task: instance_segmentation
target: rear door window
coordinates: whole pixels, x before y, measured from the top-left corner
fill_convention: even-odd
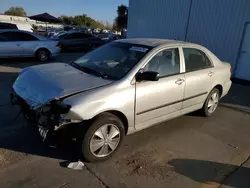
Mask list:
[[[1,34],[3,35],[2,36],[6,37],[8,40],[9,41],[35,41],[39,39],[27,33],[15,32],[5,32]]]
[[[16,25],[14,24],[1,24],[0,22],[0,29],[18,29]]]
[[[72,34],[66,34],[59,37],[61,39],[74,39],[74,35]]]
[[[72,37],[75,39],[83,39],[93,37],[91,35],[83,33],[74,33]]]
[[[9,40],[4,36],[3,37],[0,33],[0,42],[5,42]]]
[[[197,70],[201,70],[207,68],[213,67],[212,63],[211,62],[205,53],[200,50],[192,48],[183,48],[183,51],[185,60],[185,64],[186,72],[196,71]]]

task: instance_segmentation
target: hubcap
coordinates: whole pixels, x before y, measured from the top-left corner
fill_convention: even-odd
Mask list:
[[[93,135],[90,142],[90,150],[93,155],[97,157],[104,157],[109,155],[115,150],[118,145],[120,141],[120,132],[117,126],[113,124],[105,124],[96,131]]]
[[[216,109],[218,105],[219,100],[219,96],[218,93],[213,93],[210,99],[209,98],[208,107],[208,111],[209,113],[213,113]]]
[[[47,58],[47,52],[43,51],[40,51],[39,53],[41,61],[42,60],[46,60]]]

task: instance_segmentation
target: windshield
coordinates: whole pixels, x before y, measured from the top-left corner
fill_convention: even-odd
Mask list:
[[[99,73],[99,75],[105,75],[107,78],[117,80],[121,79],[124,76],[135,66],[138,62],[151,48],[151,47],[126,43],[117,42],[113,42],[105,45],[85,55],[76,61],[74,62],[80,67],[90,69],[95,71]]]

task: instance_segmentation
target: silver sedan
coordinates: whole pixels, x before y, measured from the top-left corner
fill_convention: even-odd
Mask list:
[[[206,116],[211,116],[215,111],[221,98],[227,94],[231,86],[231,67],[229,63],[222,62],[206,48],[199,45],[178,41],[158,39],[127,39],[116,41],[105,45],[68,64],[58,63],[34,66],[24,69],[20,74],[13,86],[12,103],[20,105],[25,116],[31,122],[35,123],[39,128],[40,134],[45,141],[50,133],[69,128],[76,127],[73,135],[81,146],[81,154],[87,161],[100,161],[111,157],[120,146],[124,136],[149,127],[159,123],[194,111],[199,110]]]
[[[57,56],[61,50],[59,42],[57,41],[50,40],[45,37],[30,32],[18,30],[0,30],[0,58],[17,57],[36,57],[41,61],[47,61],[49,58]]]

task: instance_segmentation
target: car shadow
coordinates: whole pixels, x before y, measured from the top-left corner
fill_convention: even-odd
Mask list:
[[[172,170],[197,182],[204,184],[212,184],[216,183],[222,185],[228,186],[236,188],[240,188],[249,187],[249,184],[250,168],[239,166],[234,165],[215,162],[211,161],[207,161],[190,159],[173,159],[168,162],[168,164]],[[234,178],[230,178],[231,176],[229,175],[234,175]],[[237,171],[235,170],[240,169]]]
[[[33,57],[26,57],[24,58],[0,58],[0,65],[2,64],[6,64],[4,63],[8,64],[15,63],[13,62],[25,63],[37,61],[37,59]]]

